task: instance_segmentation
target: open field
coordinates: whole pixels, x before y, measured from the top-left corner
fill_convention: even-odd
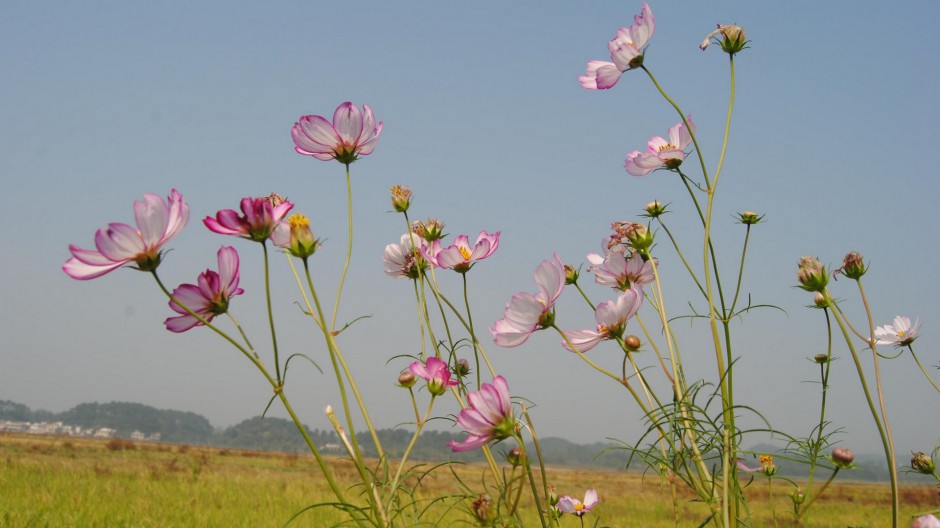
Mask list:
[[[296,512],[312,504],[330,501],[330,494],[310,457],[285,454],[109,440],[1,434],[0,447],[0,527],[280,527]],[[561,494],[581,495],[588,486],[597,489],[602,501],[595,511],[602,524],[613,527],[676,527],[668,486],[662,486],[658,478],[623,472],[549,468],[549,478]],[[889,491],[887,485],[837,481],[819,500],[806,525],[824,527],[880,527],[888,525]],[[930,486],[902,486],[901,502],[904,515],[940,507],[937,491]],[[755,527],[773,526],[765,481],[750,487],[750,508],[755,514]],[[304,513],[292,526],[331,526],[343,518],[326,507]],[[440,470],[425,482],[434,495],[458,492],[447,469]],[[685,496],[680,497],[681,526],[696,526],[705,509]],[[462,525],[470,519],[462,510],[441,508],[439,514],[428,516],[424,520],[444,519],[438,526]],[[775,503],[780,526],[790,526],[783,482],[775,484]],[[461,477],[471,486],[479,486],[482,467],[468,466],[457,469]],[[332,459],[340,482],[351,482],[354,470],[346,460]],[[561,526],[580,527],[575,518],[566,518]],[[534,516],[525,525],[537,526]]]

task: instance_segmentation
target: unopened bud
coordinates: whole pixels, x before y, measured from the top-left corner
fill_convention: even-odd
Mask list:
[[[643,215],[651,218],[655,218],[667,212],[666,210],[666,206],[657,200],[653,201],[648,203],[644,208],[646,213],[647,214]]]
[[[912,453],[911,466],[914,471],[927,475],[933,475],[936,470],[936,465],[931,456],[923,452]]]
[[[397,380],[399,385],[404,388],[409,388],[415,385],[416,381],[416,375],[409,370],[400,373]]]
[[[764,215],[759,215],[755,212],[751,211],[745,211],[738,214],[739,221],[743,224],[749,225],[753,225],[759,223],[763,219]]]
[[[631,334],[624,338],[624,343],[628,350],[635,352],[641,347],[642,343],[639,337]]]
[[[471,371],[468,359],[463,358],[457,360],[453,368],[453,373],[458,377],[464,377],[469,375]]]
[[[824,266],[816,257],[805,256],[800,259],[798,265],[799,267],[797,277],[801,288],[808,291],[822,292],[828,284],[828,275]]]
[[[836,447],[831,454],[831,461],[838,469],[848,469],[853,467],[854,455],[850,449],[841,447]]]
[[[405,212],[408,210],[413,193],[409,187],[399,185],[395,185],[390,189],[392,205],[396,212]]]
[[[557,494],[556,489],[554,485],[550,485],[548,488],[548,501],[551,506],[555,506],[559,500],[559,496]]]
[[[824,364],[829,362],[829,356],[826,354],[817,354],[814,358],[815,363],[820,364]]]
[[[831,303],[829,299],[821,292],[817,292],[814,297],[814,303],[816,307],[822,309],[830,307]]]
[[[836,278],[839,273],[852,280],[858,280],[866,273],[867,269],[863,261],[862,255],[855,251],[850,251],[845,257],[841,267],[833,272],[833,277]]]
[[[524,462],[524,456],[522,451],[519,447],[515,447],[509,451],[506,455],[507,462],[508,462],[514,467],[518,466]]]
[[[579,270],[569,265],[565,264],[564,266],[565,274],[565,285],[571,285],[576,284],[577,280],[579,277]]]

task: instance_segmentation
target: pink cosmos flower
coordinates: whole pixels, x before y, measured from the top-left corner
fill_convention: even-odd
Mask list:
[[[646,152],[634,151],[627,154],[625,162],[625,168],[628,173],[635,176],[642,176],[664,165],[668,169],[675,169],[681,164],[686,155],[685,150],[692,142],[690,131],[680,122],[668,130],[668,140],[658,136],[654,136],[649,140]],[[690,115],[686,119],[693,134],[695,127]]]
[[[427,358],[425,363],[418,361],[412,363],[409,367],[410,371],[417,376],[426,380],[428,389],[431,394],[435,396],[439,396],[445,393],[447,388],[458,385],[457,381],[451,379],[451,372],[448,367],[447,363],[433,356]]]
[[[102,276],[126,264],[134,263],[140,271],[154,271],[160,263],[162,255],[161,248],[185,226],[189,219],[189,206],[177,190],[173,189],[165,202],[156,194],[144,194],[144,201],[134,201],[134,210],[137,229],[122,223],[110,223],[107,229],[99,229],[95,236],[96,250],[83,249],[73,245],[68,246],[72,256],[63,266],[63,271],[74,279],[87,280]]]
[[[492,255],[499,246],[499,230],[494,234],[490,234],[482,230],[472,248],[469,243],[468,235],[461,235],[457,237],[454,244],[446,248],[441,248],[440,239],[434,240],[430,247],[425,248],[424,254],[435,267],[452,269],[460,273],[466,273],[477,261],[482,260]]]
[[[618,290],[625,291],[635,285],[640,286],[654,282],[655,278],[651,262],[643,260],[639,253],[635,253],[628,259],[622,254],[618,252],[608,252],[604,258],[597,254],[588,254],[586,257],[591,266],[587,269],[595,274],[595,283],[611,287]]]
[[[922,516],[913,521],[911,528],[940,528],[940,519],[931,514],[926,515]]]
[[[568,330],[564,332],[568,339],[580,353],[585,353],[602,341],[622,337],[627,321],[635,315],[642,304],[643,298],[642,288],[636,286],[628,289],[618,297],[616,301],[608,301],[598,304],[594,315],[597,322],[596,330]],[[566,350],[575,351],[566,340],[561,343]]]
[[[878,326],[875,330],[876,344],[881,345],[893,344],[897,347],[909,346],[918,336],[918,332],[922,322],[917,318],[913,326],[909,317],[905,316],[896,316],[893,321],[893,325]]]
[[[560,295],[565,285],[566,277],[564,265],[556,253],[551,260],[544,260],[535,270],[534,279],[539,288],[539,293],[520,292],[514,295],[506,306],[502,319],[495,322],[489,329],[493,335],[495,344],[506,347],[514,347],[523,344],[533,332],[549,326],[554,322],[554,304]]]
[[[217,254],[219,273],[208,269],[199,275],[196,284],[181,284],[172,293],[173,298],[207,321],[211,321],[215,316],[226,313],[230,298],[245,292],[238,286],[240,277],[239,272],[239,256],[233,247],[223,246]],[[173,332],[180,333],[204,324],[171,299],[169,305],[172,310],[182,315],[168,318],[164,323],[167,329]]]
[[[583,502],[569,496],[564,496],[559,498],[556,507],[560,510],[565,513],[573,514],[579,517],[589,512],[592,508],[598,504],[599,500],[596,490],[592,489],[586,490]]]
[[[382,122],[376,123],[372,110],[369,105],[363,105],[363,112],[351,102],[344,102],[338,106],[334,113],[332,124],[323,117],[315,115],[302,116],[294,125],[291,132],[296,151],[301,154],[311,156],[324,161],[334,159],[347,165],[357,160],[360,155],[368,155],[372,153],[383,126]]]
[[[492,441],[499,441],[515,434],[515,422],[511,408],[511,400],[507,382],[502,376],[497,376],[492,383],[483,383],[480,391],[472,392],[468,395],[469,407],[461,410],[457,418],[457,422],[469,435],[463,442],[451,441],[448,445],[453,451],[458,452],[466,451],[478,448]]]
[[[264,242],[270,237],[281,221],[292,208],[293,204],[286,200],[273,200],[268,197],[255,198],[247,197],[241,200],[240,207],[243,214],[239,215],[236,211],[228,209],[218,211],[215,218],[207,217],[202,221],[211,231],[224,235],[241,236],[253,241]]]
[[[426,242],[419,235],[412,233],[406,233],[401,236],[400,243],[387,245],[383,254],[383,261],[385,265],[385,273],[389,276],[397,279],[402,278],[417,279],[427,266],[427,262],[423,255],[426,248]],[[419,244],[417,253],[414,249],[413,241]]]
[[[583,88],[590,89],[608,89],[614,86],[619,80],[623,72],[642,66],[644,48],[654,32],[655,24],[654,17],[648,4],[644,2],[641,13],[634,16],[634,24],[628,28],[621,28],[608,45],[612,62],[600,61],[589,61],[585,75],[578,78]]]

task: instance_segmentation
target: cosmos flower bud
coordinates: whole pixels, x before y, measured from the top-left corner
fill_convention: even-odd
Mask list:
[[[457,360],[453,368],[453,372],[458,378],[465,377],[469,375],[471,371],[468,360],[464,358]]]
[[[717,29],[708,35],[699,46],[703,51],[709,46],[713,38],[719,43],[723,51],[731,55],[738,53],[747,47],[747,42],[745,32],[740,26],[734,25],[724,25],[718,24]],[[718,38],[720,34],[721,38]]]
[[[400,386],[404,388],[409,388],[415,385],[416,381],[416,375],[410,371],[405,371],[399,374],[397,381]]]
[[[841,274],[850,279],[854,280],[858,280],[866,273],[867,269],[863,261],[862,255],[855,251],[850,251],[845,257],[841,267],[833,272],[834,279],[837,275]]]
[[[576,284],[577,280],[579,277],[579,270],[571,266],[566,264],[564,265],[565,277],[565,284],[568,285]]]
[[[830,307],[831,304],[828,298],[821,292],[817,292],[814,297],[814,303],[816,307],[821,309]]]
[[[829,356],[826,354],[817,354],[814,358],[814,362],[821,365],[829,362]]]
[[[396,212],[406,212],[409,208],[411,199],[413,194],[411,189],[408,187],[399,185],[395,185],[390,189],[392,205]]]
[[[434,218],[429,218],[426,222],[418,220],[412,223],[412,231],[429,243],[444,237],[443,231],[444,227],[444,223]]]
[[[551,506],[555,506],[557,504],[559,497],[557,493],[556,489],[554,485],[550,485],[548,488],[548,501]]]
[[[828,284],[828,275],[824,266],[816,257],[805,256],[800,259],[798,265],[799,267],[797,277],[801,288],[808,291],[822,292]]]
[[[637,351],[641,347],[642,343],[640,339],[636,335],[632,335],[632,334],[625,337],[624,340],[626,347],[631,351]]]
[[[657,200],[655,200],[648,203],[644,208],[646,214],[642,216],[653,218],[660,216],[666,212],[666,206]]]
[[[832,450],[830,460],[838,469],[851,469],[854,465],[854,454],[849,448],[838,447]]]
[[[753,225],[759,223],[763,219],[763,215],[759,215],[755,212],[751,211],[745,211],[738,214],[739,221],[743,224],[749,225]]]
[[[516,447],[507,452],[506,457],[507,462],[514,467],[518,466],[524,462],[524,456],[522,450],[518,447]]]
[[[936,470],[936,465],[931,456],[923,452],[912,453],[911,466],[913,470],[921,474],[930,475],[934,474]]]
[[[788,493],[788,495],[794,504],[794,505],[798,506],[802,504],[805,500],[805,493],[802,489],[798,488],[793,491]]]

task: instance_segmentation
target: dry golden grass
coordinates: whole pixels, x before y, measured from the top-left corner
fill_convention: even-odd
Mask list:
[[[310,456],[137,442],[0,434],[0,527],[280,527],[295,513],[308,506],[333,499]],[[618,471],[548,468],[549,480],[561,494],[581,495],[586,488],[596,488],[602,500],[594,516],[603,525],[614,527],[658,527],[695,526],[706,516],[705,508],[681,488],[677,498],[678,524],[669,485],[656,477]],[[889,490],[884,484],[835,482],[817,503],[805,525],[824,527],[889,526]],[[908,515],[940,506],[937,490],[928,486],[905,486],[901,493],[902,511]],[[756,482],[747,490],[754,527],[774,526],[765,480]],[[447,468],[441,468],[424,481],[422,498],[460,492]],[[329,526],[344,520],[341,514],[330,508],[319,508],[301,515],[293,526]],[[786,488],[779,482],[774,489],[778,526],[791,526]],[[462,480],[474,489],[483,490],[483,467],[458,465],[453,468]],[[439,508],[428,518],[448,526],[470,520],[463,509]],[[342,486],[350,486],[355,481],[356,469],[347,459],[329,459]],[[527,526],[538,525],[535,516],[524,517]],[[579,526],[573,519],[566,519],[562,526]],[[348,487],[349,497],[355,497],[358,491]],[[457,508],[462,508],[468,501],[460,501]],[[529,499],[524,490],[523,505]]]

